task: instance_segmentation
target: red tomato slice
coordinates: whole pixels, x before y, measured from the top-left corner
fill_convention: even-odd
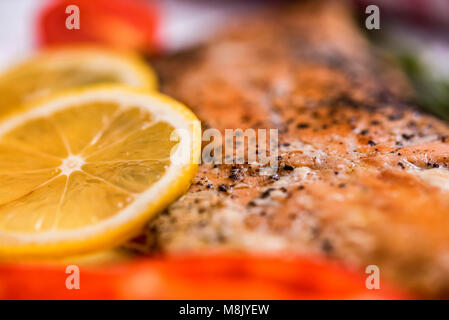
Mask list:
[[[65,284],[68,276],[65,272],[65,266],[0,265],[0,299],[190,299],[238,299],[403,299],[407,296],[381,282],[381,290],[369,290],[365,287],[366,275],[360,274],[320,259],[299,257],[220,255],[197,255],[162,258],[143,258],[133,262],[104,268],[80,267],[80,290],[68,290]]]
[[[156,34],[156,30],[158,26],[158,10],[154,3],[138,0],[54,0],[42,10],[38,18],[38,45],[44,46],[79,43],[97,43],[123,49],[132,49],[147,52],[152,52],[160,46]],[[70,29],[66,28],[66,21],[70,14],[65,12],[68,5],[77,5],[80,12],[80,29]]]

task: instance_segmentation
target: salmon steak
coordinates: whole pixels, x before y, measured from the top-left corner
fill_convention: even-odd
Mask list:
[[[446,123],[418,108],[413,101],[413,90],[397,67],[381,58],[360,31],[350,12],[337,2],[306,3],[259,14],[232,28],[205,45],[187,52],[157,59],[154,63],[161,78],[163,91],[188,105],[202,121],[203,131],[212,128],[224,133],[226,129],[277,129],[279,151],[276,170],[270,174],[261,174],[259,166],[246,162],[242,164],[201,164],[190,190],[150,223],[144,235],[129,245],[150,251],[164,253],[233,250],[245,252],[286,252],[317,255],[358,267],[363,272],[368,265],[378,265],[381,276],[423,297],[449,297],[449,128]]]

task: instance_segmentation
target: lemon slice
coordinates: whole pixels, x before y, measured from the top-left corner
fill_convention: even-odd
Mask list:
[[[120,83],[139,88],[154,89],[158,86],[155,74],[151,68],[137,56],[129,53],[121,53],[93,47],[77,47],[69,48],[65,47],[46,51],[25,62],[10,69],[0,76],[0,118],[13,112],[19,107],[29,103],[34,100],[62,90],[102,83]]]
[[[115,85],[74,90],[37,103],[29,110],[0,122],[0,219],[0,257],[41,257],[71,255],[110,248],[137,234],[150,217],[159,212],[187,190],[194,176],[201,150],[201,126],[194,114],[183,105],[161,94]]]

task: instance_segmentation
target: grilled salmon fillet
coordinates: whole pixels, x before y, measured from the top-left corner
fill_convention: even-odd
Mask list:
[[[449,297],[449,128],[447,124],[417,109],[411,101],[412,92],[400,72],[379,58],[360,32],[347,9],[334,2],[320,3],[312,2],[259,15],[200,48],[180,55],[161,59],[155,63],[163,82],[162,91],[186,103],[202,121],[204,129],[275,128],[279,130],[279,169],[271,175],[261,175],[259,167],[252,165],[201,165],[190,191],[149,224],[144,247],[164,252],[219,250],[266,251],[282,251],[321,255],[357,266],[363,271],[369,265],[378,265],[382,277],[387,278],[426,297]]]

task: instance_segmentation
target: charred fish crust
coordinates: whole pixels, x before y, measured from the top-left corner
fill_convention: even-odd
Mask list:
[[[207,126],[223,133],[226,129],[249,128],[279,129],[278,167],[267,175],[261,175],[264,167],[258,164],[200,165],[197,176],[189,191],[162,214],[151,221],[147,229],[148,247],[162,252],[224,250],[235,249],[245,251],[287,251],[306,254],[318,254],[357,266],[363,271],[368,264],[376,264],[385,276],[425,297],[449,297],[449,232],[449,169],[449,128],[447,124],[417,109],[408,84],[401,73],[377,56],[351,20],[351,15],[339,1],[326,2],[312,1],[242,21],[243,26],[230,31],[191,53],[160,59],[154,63],[162,78],[162,91],[178,99],[191,108]]]

